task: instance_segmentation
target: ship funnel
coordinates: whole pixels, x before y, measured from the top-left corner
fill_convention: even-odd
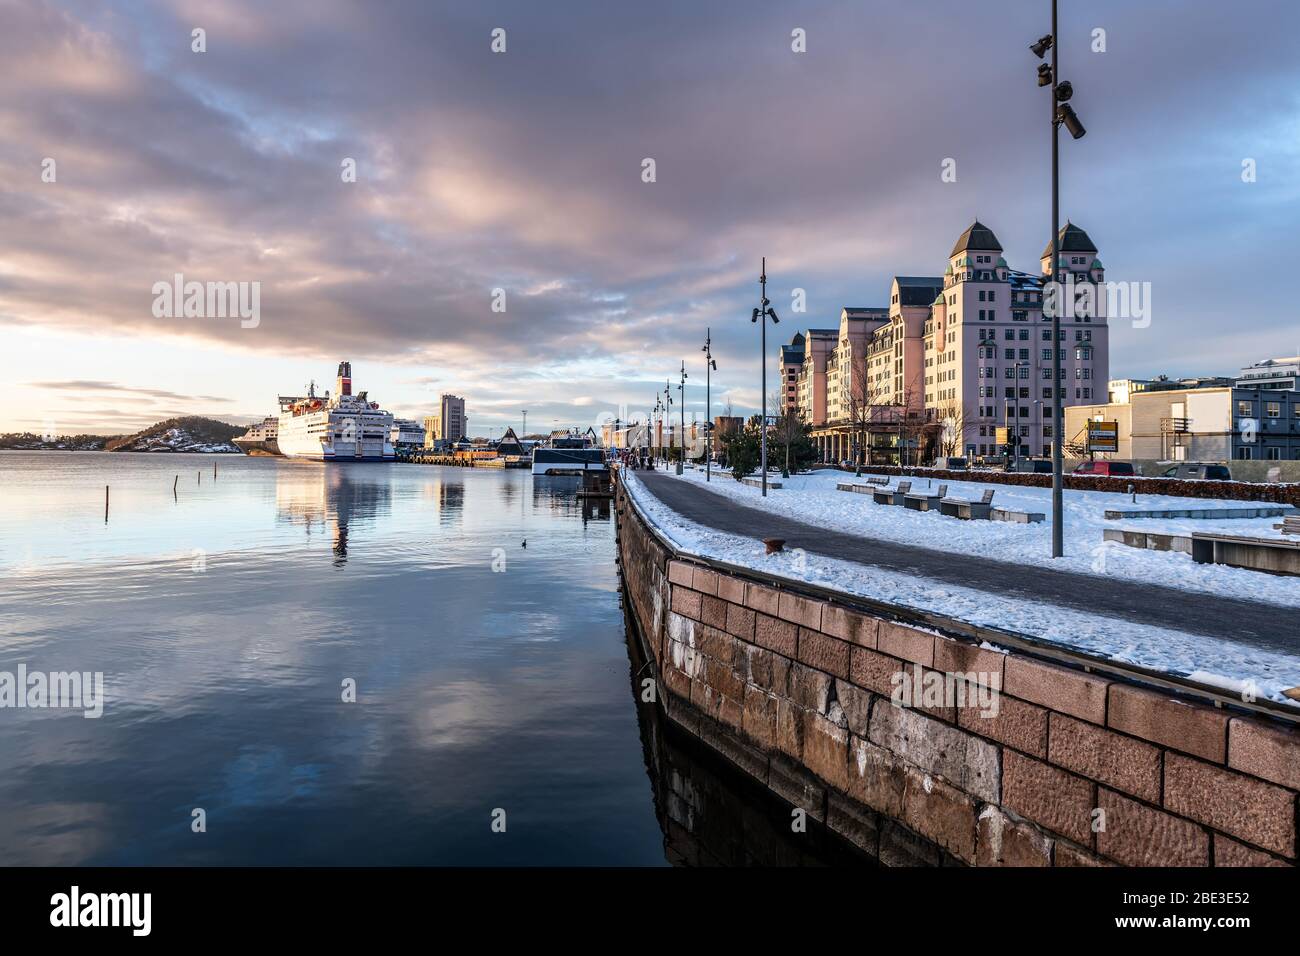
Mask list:
[[[351,373],[350,362],[345,361],[339,363],[337,374],[336,389],[336,394],[342,396],[351,396]]]

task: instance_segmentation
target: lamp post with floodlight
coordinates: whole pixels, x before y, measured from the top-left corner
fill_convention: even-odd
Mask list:
[[[1052,0],[1052,32],[1030,45],[1031,51],[1041,60],[1050,49],[1051,64],[1042,63],[1038,69],[1038,86],[1051,86],[1052,170],[1052,203],[1051,257],[1044,285],[1044,308],[1051,307],[1053,348],[1052,445],[1052,557],[1063,557],[1063,397],[1060,320],[1062,287],[1058,280],[1060,270],[1059,249],[1059,129],[1063,124],[1074,139],[1081,139],[1087,132],[1069,102],[1074,90],[1070,82],[1059,80],[1058,0]]]
[[[751,323],[761,323],[761,358],[762,362],[761,385],[762,410],[760,426],[761,440],[761,494],[767,496],[767,434],[768,430],[766,397],[766,367],[767,363],[766,342],[766,321],[769,317],[775,325],[780,322],[766,295],[766,280],[765,257],[763,257],[760,278],[760,307],[752,310]]]
[[[705,353],[706,365],[706,410],[704,426],[705,432],[705,448],[706,482],[711,481],[711,434],[712,430],[711,407],[711,370],[716,370],[716,362],[711,355],[711,330],[706,328],[706,341],[701,350]]]

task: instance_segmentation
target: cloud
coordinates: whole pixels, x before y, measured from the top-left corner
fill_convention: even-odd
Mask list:
[[[119,339],[205,343],[264,356],[352,359],[438,369],[475,384],[477,407],[518,403],[545,367],[561,378],[538,396],[587,414],[574,395],[643,404],[712,328],[722,390],[755,397],[756,347],[749,322],[760,256],[767,255],[774,303],[805,288],[810,309],[781,327],[833,324],[841,304],[885,305],[891,274],[936,274],[953,240],[976,215],[996,230],[1014,268],[1033,268],[1047,232],[1047,131],[1027,43],[1044,30],[1039,3],[1013,2],[984,18],[954,0],[881,9],[855,3],[568,4],[393,2],[363,6],[341,0],[140,0],[123,8],[77,1],[9,0],[0,56],[0,324],[110,334]],[[1158,311],[1149,329],[1116,334],[1110,365],[1115,374],[1215,372],[1287,347],[1296,316],[1283,291],[1300,174],[1295,5],[1270,7],[1271,28],[1211,0],[1180,4],[1174,25],[1167,5],[1109,2],[1065,14],[1061,62],[1090,135],[1063,143],[1063,211],[1090,231],[1113,278],[1153,281]],[[255,330],[226,319],[154,319],[150,286],[178,272],[195,281],[260,281],[263,320]],[[1222,332],[1225,308],[1250,317],[1251,333],[1199,351],[1194,344]],[[490,53],[489,30],[507,28],[508,53]],[[1259,161],[1259,183],[1240,182],[1242,157]],[[808,53],[789,52],[792,27],[808,31]],[[207,29],[208,53],[190,52],[192,27]],[[40,182],[40,159],[57,160],[58,182]],[[1093,27],[1107,28],[1108,52],[1090,52]],[[939,181],[941,160],[957,160],[957,183]],[[656,159],[658,182],[641,182],[643,158]],[[357,160],[358,182],[341,181],[343,158]],[[493,289],[505,289],[505,311],[493,311]]]

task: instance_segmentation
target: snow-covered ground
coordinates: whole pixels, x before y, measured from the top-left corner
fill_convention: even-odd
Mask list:
[[[1300,579],[1219,565],[1197,564],[1184,553],[1151,551],[1103,541],[1103,528],[1188,535],[1195,530],[1261,537],[1282,537],[1273,527],[1281,518],[1207,520],[1203,519],[1104,519],[1105,510],[1203,509],[1225,507],[1249,508],[1253,502],[1138,494],[1136,504],[1128,494],[1064,490],[1065,557],[1051,559],[1050,488],[909,477],[913,492],[933,491],[946,482],[950,498],[978,499],[986,488],[994,491],[993,507],[1046,514],[1046,520],[1038,524],[965,520],[874,503],[870,495],[835,490],[837,482],[862,482],[850,472],[823,470],[807,474],[770,478],[783,484],[763,498],[759,489],[734,481],[728,473],[714,473],[708,489],[750,507],[760,508],[816,526],[948,552],[1035,564],[1060,570],[1139,581],[1240,599],[1300,607]],[[681,480],[705,483],[704,471],[687,469]],[[897,487],[899,479],[891,476],[889,488]]]
[[[1281,692],[1300,685],[1300,656],[1260,649],[1227,640],[1127,622],[1048,604],[1034,605],[1009,597],[796,551],[768,555],[758,540],[718,532],[684,519],[646,490],[635,473],[624,469],[621,477],[643,511],[683,551],[882,601],[1050,641],[1110,660],[1141,666],[1300,707]],[[1067,549],[1073,540],[1082,554],[1055,562],[1050,559],[1050,525],[1026,526],[1000,522],[971,522],[872,503],[869,496],[835,491],[835,482],[845,480],[844,473],[829,472],[789,478],[764,501],[758,491],[716,474],[709,488],[747,504],[815,524],[963,554],[984,554],[1006,560],[1028,560],[1064,570],[1142,580],[1213,593],[1300,606],[1300,582],[1223,566],[1195,565],[1186,555],[1138,550],[1112,545],[1093,553],[1101,538],[1101,511],[1128,496],[1097,493],[1098,503],[1076,500],[1095,493],[1066,491]],[[1044,511],[1049,489],[999,485],[994,503],[1020,510]],[[1167,507],[1206,507],[1207,499],[1139,497],[1139,507],[1154,508],[1159,500]],[[974,483],[949,482],[952,496],[978,496],[983,487]],[[1259,525],[1252,520],[1184,521],[1197,527]],[[1165,531],[1179,522],[1144,520],[1124,525]],[[682,480],[704,482],[703,474],[688,471]],[[1081,536],[1087,534],[1092,546],[1084,551]],[[915,491],[926,483],[913,478]]]

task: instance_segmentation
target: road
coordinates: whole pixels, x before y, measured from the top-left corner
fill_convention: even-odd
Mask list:
[[[1297,651],[1296,609],[1148,584],[994,560],[983,556],[974,558],[908,544],[833,531],[743,505],[699,486],[661,473],[638,471],[637,475],[655,497],[685,519],[718,531],[750,538],[783,538],[788,546],[826,557],[970,588],[1041,605],[1050,604],[1069,609],[1182,632],[1227,638],[1262,649],[1288,653]]]

